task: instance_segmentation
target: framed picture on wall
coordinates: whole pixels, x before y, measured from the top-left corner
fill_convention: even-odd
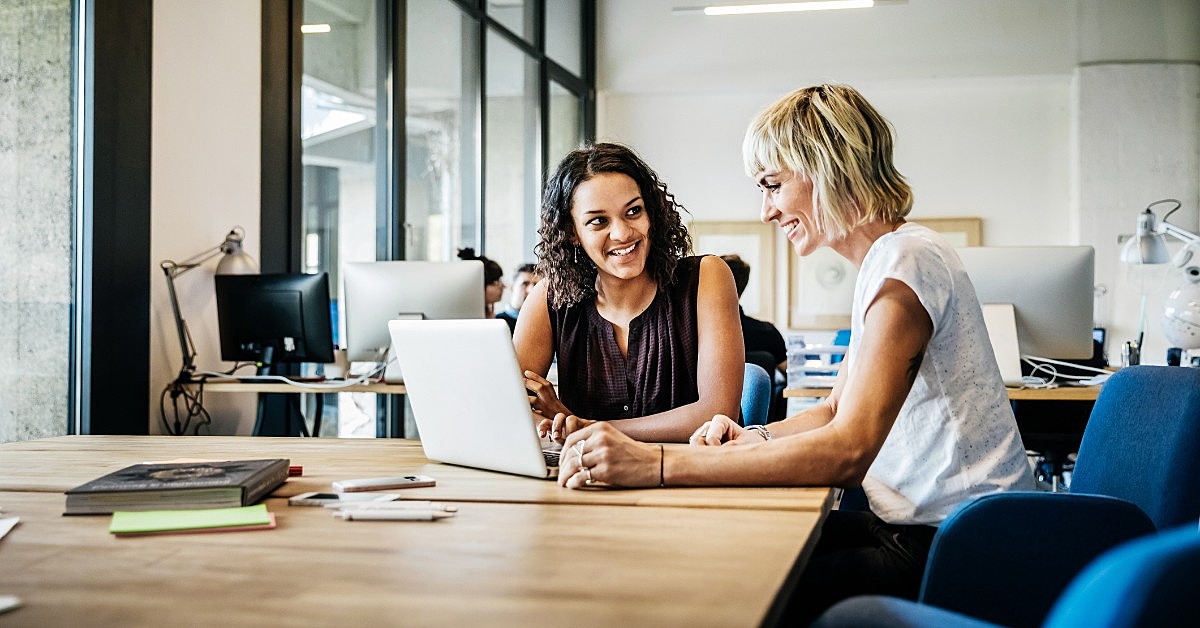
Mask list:
[[[740,302],[746,315],[762,320],[774,321],[775,235],[772,226],[755,221],[696,221],[691,224],[690,230],[696,254],[728,255],[737,254],[750,266],[750,276],[748,285],[741,297]]]
[[[909,218],[908,220],[928,227],[942,234],[953,247],[982,246],[982,218],[968,218]]]
[[[838,329],[849,328],[851,307],[857,270],[851,263],[831,249],[823,247],[803,258],[789,251],[788,312],[788,327],[794,329]]]
[[[858,271],[852,264],[830,249],[823,248],[804,258],[789,254],[788,327],[795,329],[844,329],[849,327],[853,291]],[[919,223],[943,234],[953,247],[982,246],[982,219],[973,217],[960,218],[909,218],[910,222]]]

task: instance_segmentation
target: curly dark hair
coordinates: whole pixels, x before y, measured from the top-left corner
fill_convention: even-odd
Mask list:
[[[586,255],[580,255],[571,239],[576,236],[571,211],[574,194],[579,185],[601,173],[619,173],[630,177],[638,186],[650,224],[650,243],[647,270],[661,288],[675,283],[674,271],[679,260],[691,252],[692,242],[680,214],[687,211],[674,197],[652,169],[630,148],[616,143],[596,143],[573,151],[562,160],[546,183],[538,229],[540,240],[534,249],[539,261],[537,265],[539,274],[548,279],[552,308],[569,307],[595,294],[596,267]]]

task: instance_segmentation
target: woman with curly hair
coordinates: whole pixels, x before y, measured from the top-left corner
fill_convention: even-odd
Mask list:
[[[637,440],[684,442],[703,423],[717,414],[738,417],[744,362],[736,289],[730,269],[717,257],[688,257],[692,245],[679,213],[683,209],[650,167],[626,146],[601,142],[567,154],[547,183],[539,223],[538,271],[545,277],[530,293],[519,315],[514,340],[534,411],[543,417],[538,431],[560,442],[573,432],[600,419]],[[557,357],[559,385],[557,392],[544,375]]]

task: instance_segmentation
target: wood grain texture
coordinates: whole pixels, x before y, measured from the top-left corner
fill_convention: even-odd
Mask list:
[[[67,436],[47,439],[0,444],[0,490],[61,492],[131,464],[187,458],[211,459],[289,458],[290,464],[303,466],[303,476],[291,477],[272,494],[281,498],[309,491],[329,491],[334,480],[416,474],[431,476],[438,482],[436,487],[401,489],[406,497],[452,501],[723,508],[817,511],[829,510],[833,493],[827,488],[739,488],[735,487],[571,490],[559,487],[555,482],[432,462],[424,456],[419,441],[400,439],[345,439],[182,436]]]
[[[0,616],[0,626],[65,625],[112,626],[307,626],[340,625],[525,626],[546,621],[576,626],[748,626],[762,623],[779,591],[790,591],[793,564],[805,555],[822,513],[792,510],[633,507],[594,505],[464,503],[455,517],[436,522],[352,522],[335,519],[323,508],[289,507],[281,497],[266,500],[279,521],[277,530],[116,539],[107,533],[108,517],[62,517],[62,495],[46,492],[0,492],[0,505],[22,521],[0,544],[0,591],[21,597],[23,607]]]

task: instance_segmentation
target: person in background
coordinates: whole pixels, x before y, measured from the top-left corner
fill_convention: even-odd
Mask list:
[[[535,264],[527,263],[518,266],[514,272],[511,279],[512,283],[510,287],[510,297],[507,307],[496,314],[496,318],[504,319],[510,327],[510,331],[514,332],[519,312],[532,287],[541,280],[541,276],[537,273]]]
[[[559,483],[568,487],[606,485],[623,486],[766,485],[864,487],[870,511],[831,511],[780,623],[805,626],[835,601],[857,594],[884,594],[916,599],[936,527],[965,500],[996,491],[1034,489],[1033,478],[1005,389],[992,352],[977,295],[957,253],[937,232],[905,220],[912,206],[912,189],[894,166],[891,126],[855,89],[841,85],[819,85],[794,91],[760,113],[747,129],[743,145],[744,168],[763,192],[761,220],[778,224],[797,255],[806,256],[826,246],[857,266],[848,351],[829,397],[781,422],[744,428],[720,414],[694,431],[691,447],[663,449],[660,445],[636,443],[608,424],[590,425],[569,435],[560,464]],[[736,531],[728,539],[714,538],[707,551],[737,551]]]
[[[534,412],[542,416],[538,431],[560,442],[574,431],[599,420],[637,440],[686,442],[690,435],[715,413],[738,416],[744,368],[744,358],[733,276],[719,257],[690,257],[691,241],[680,215],[682,208],[653,171],[631,148],[602,142],[572,152],[561,161],[546,184],[539,222],[538,271],[545,277],[530,293],[519,314],[514,340]],[[545,378],[553,359],[557,358],[558,391]]]
[[[495,318],[495,304],[501,300],[504,291],[503,270],[498,263],[482,255],[476,255],[473,249],[468,247],[459,250],[457,254],[459,259],[467,261],[476,260],[482,262],[484,267],[484,303],[485,309],[484,318]]]
[[[745,314],[744,309],[739,305],[740,320],[744,345],[748,362],[759,364],[769,373],[773,375],[775,370],[786,374],[787,366],[786,344],[780,331],[773,324],[753,318]],[[743,294],[749,282],[750,266],[739,255],[731,254],[720,257],[729,266],[734,278],[739,299]]]

